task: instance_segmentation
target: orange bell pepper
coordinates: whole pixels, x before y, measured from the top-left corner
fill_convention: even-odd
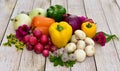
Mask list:
[[[48,30],[51,24],[55,22],[55,20],[54,19],[41,16],[35,16],[32,21],[32,25],[31,25],[33,29],[33,30],[38,29],[43,33],[43,34],[48,35],[49,31],[48,33]]]

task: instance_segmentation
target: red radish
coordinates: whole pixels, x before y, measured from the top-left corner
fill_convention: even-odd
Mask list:
[[[37,38],[40,38],[42,34],[42,32],[41,31],[36,29],[36,30],[33,31],[33,35]]]
[[[48,44],[48,45],[52,46],[53,45],[51,41],[49,39]]]
[[[51,45],[47,44],[49,45],[45,45],[44,47],[45,49],[50,51],[51,49]]]
[[[42,54],[44,57],[48,57],[49,55],[49,51],[47,50],[43,50]]]
[[[53,52],[57,50],[58,48],[54,45],[52,45],[51,48],[51,50],[49,51]]]
[[[32,44],[26,43],[26,46],[27,50],[31,51],[32,50],[35,48],[31,45]]]
[[[33,36],[32,35],[29,39],[29,43],[32,45],[38,44],[37,43],[37,38]]]
[[[40,38],[40,42],[44,45],[48,44],[49,39],[47,35],[42,35]]]
[[[31,35],[28,35],[24,36],[23,40],[25,44],[26,43],[29,42],[30,36]]]
[[[44,49],[43,45],[39,43],[37,43],[34,47],[34,52],[37,54],[43,53],[42,52]]]

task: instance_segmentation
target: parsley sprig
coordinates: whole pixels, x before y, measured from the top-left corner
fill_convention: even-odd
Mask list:
[[[76,60],[69,60],[65,62],[62,61],[62,56],[56,56],[50,55],[49,58],[50,62],[53,62],[54,64],[54,66],[59,66],[57,65],[69,67],[73,67],[73,66],[76,62]]]
[[[7,42],[3,43],[4,46],[10,46],[11,48],[12,45],[16,45],[15,46],[18,52],[18,50],[23,50],[25,46],[25,44],[17,39],[15,35],[13,34],[11,34],[7,36]]]

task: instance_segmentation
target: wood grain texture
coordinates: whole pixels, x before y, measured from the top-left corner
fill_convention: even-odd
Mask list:
[[[45,71],[70,71],[70,68],[68,68],[64,66],[65,67],[60,66],[54,67],[54,64],[50,62],[48,58],[47,59],[46,63],[46,67]]]
[[[47,57],[46,66],[46,71],[70,71],[70,68],[62,67],[60,66],[54,67],[53,63],[50,62],[48,58]],[[51,0],[51,5],[56,5],[57,4],[62,5],[66,8],[67,8],[67,4],[66,0]]]
[[[0,48],[0,52],[1,56],[0,58],[1,58],[0,62],[1,60],[0,65],[0,71],[18,71],[19,69],[19,67],[21,59],[22,51],[19,51],[17,52],[15,47],[13,45],[10,49],[10,47],[6,47],[6,48],[2,46],[2,48]],[[24,0],[20,0],[18,1],[17,2],[17,3],[13,13],[12,18],[16,16],[18,14],[22,11],[27,11],[31,8],[33,7],[30,5],[32,2],[31,0],[31,2]],[[10,22],[6,31],[6,33],[2,43],[6,42],[6,35],[10,34],[11,33],[15,33],[12,22],[10,20]],[[23,69],[26,67],[21,68]],[[26,4],[29,3],[29,5]],[[11,20],[11,17],[9,17],[10,18]]]
[[[115,2],[119,9],[120,9],[120,0],[115,0]]]
[[[5,0],[0,0],[0,26],[1,24],[0,29],[0,45],[2,41],[2,39],[3,37],[8,24],[10,17],[12,13],[12,9],[13,10],[17,0],[7,0],[9,1]]]
[[[73,0],[68,0],[68,12],[74,15],[74,14],[80,16],[86,16],[84,6],[84,2],[81,0],[75,0],[77,1]],[[74,65],[75,66],[70,69],[73,71],[96,71],[94,60],[94,58],[92,57],[87,57],[84,62],[80,63],[79,62]]]
[[[117,67],[120,67],[119,65],[120,65],[117,54],[116,50],[114,46],[114,44],[112,41],[108,43],[107,42],[106,46],[105,46],[101,48],[101,46],[97,45],[96,46],[96,52],[95,57],[97,69],[97,71],[119,71],[119,68]],[[102,8],[99,0],[84,0],[86,10],[87,16],[94,19],[94,20],[97,24],[98,31],[103,31],[109,33],[110,33],[109,27],[108,26],[107,21]],[[107,7],[106,6],[106,4],[105,4],[103,8]],[[107,12],[105,13],[107,13],[111,12],[109,11]],[[108,2],[107,0],[105,1]]]
[[[120,16],[119,12],[120,14],[120,9],[119,8],[114,0],[112,0],[106,1],[102,0],[100,1],[102,6],[102,7],[105,14],[106,19],[107,21],[107,23],[109,27],[111,34],[116,34],[120,39],[120,33],[119,29],[120,23],[119,25],[120,20]],[[114,45],[116,49],[118,56],[119,60],[119,64],[118,67],[120,64],[120,50],[119,45],[120,47],[120,41],[114,40]],[[119,70],[120,70],[120,68],[116,68]],[[103,9],[103,7],[104,7],[104,8]]]
[[[50,0],[35,0],[34,3],[33,8],[40,8],[47,9],[50,5]]]
[[[51,0],[51,5],[54,5],[58,4],[64,6],[67,10],[67,0]]]
[[[84,3],[83,0],[75,0],[77,1],[73,0],[68,0],[68,13],[75,15],[82,16],[86,16],[84,7]]]

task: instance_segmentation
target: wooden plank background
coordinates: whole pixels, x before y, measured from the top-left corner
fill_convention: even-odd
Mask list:
[[[48,58],[44,58],[42,55],[38,55],[33,52],[34,51],[27,51],[26,49],[22,51],[16,51],[15,47],[14,46],[10,47],[4,47],[2,44],[7,41],[5,36],[11,33],[15,33],[12,23],[10,20],[10,19],[14,17],[18,14],[23,11],[27,12],[33,9],[38,7],[46,9],[50,6],[53,5],[58,4],[62,5],[66,8],[68,13],[81,16],[86,16],[93,19],[97,24],[97,31],[102,31],[106,32],[110,34],[115,34],[119,37],[120,37],[120,33],[119,29],[120,23],[120,0],[0,0],[0,42],[0,71],[120,71],[120,41],[113,40],[110,42],[105,45],[107,46],[101,47],[101,46],[96,44],[96,52],[95,56],[91,57],[87,57],[84,62],[80,63],[76,63],[72,68],[60,67],[61,66],[56,67],[55,68],[51,62],[50,62]]]

